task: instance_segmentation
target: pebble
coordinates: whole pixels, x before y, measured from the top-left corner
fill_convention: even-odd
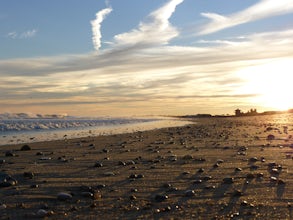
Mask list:
[[[32,179],[35,175],[33,172],[24,172],[23,175],[24,177]]]
[[[109,176],[107,177],[111,176],[115,176],[115,173],[113,172],[106,172],[105,171],[104,176]]]
[[[5,154],[6,157],[12,157],[17,156],[11,151],[6,151]]]
[[[103,167],[103,164],[101,162],[97,161],[94,165],[94,167]]]
[[[195,195],[195,191],[193,190],[188,190],[184,192],[184,195],[187,197],[191,197]]]
[[[234,178],[230,177],[227,177],[223,179],[223,183],[226,184],[233,184],[234,182]]]
[[[3,210],[7,208],[6,204],[1,204],[0,206],[0,210]]]
[[[193,158],[193,156],[188,154],[188,155],[183,156],[183,158],[181,159],[186,160],[192,160]]]
[[[63,201],[71,200],[72,199],[72,195],[68,193],[62,192],[58,194],[57,197],[58,200]]]
[[[31,149],[32,148],[28,145],[23,145],[20,150],[23,151],[30,151]]]
[[[196,172],[201,173],[205,172],[204,171],[204,170],[205,169],[201,168]]]
[[[271,134],[267,136],[267,140],[272,141],[270,140],[275,140],[275,136]]]
[[[168,199],[169,197],[166,195],[157,194],[155,197],[155,201],[158,202],[162,202]]]
[[[91,192],[83,192],[82,191],[81,196],[89,198],[91,198],[95,195]]]
[[[5,164],[6,161],[4,159],[0,159],[0,164],[2,164],[0,165]]]

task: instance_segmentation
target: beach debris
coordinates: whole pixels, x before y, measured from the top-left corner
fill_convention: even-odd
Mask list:
[[[20,150],[23,151],[30,151],[31,149],[32,148],[28,145],[23,145]]]
[[[235,167],[235,171],[238,172],[242,171],[242,168],[237,167],[236,169]]]
[[[71,200],[72,199],[72,195],[68,193],[64,192],[60,192],[59,194],[58,192],[57,198],[58,200],[63,201]]]

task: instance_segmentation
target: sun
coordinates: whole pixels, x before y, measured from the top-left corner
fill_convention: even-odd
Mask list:
[[[257,94],[253,101],[257,104],[265,108],[269,108],[277,110],[287,110],[293,107],[293,93],[292,89],[293,81],[293,59],[285,59],[271,60],[263,64],[252,66],[241,70],[237,73],[245,82],[242,88],[240,88],[242,93],[251,94]]]

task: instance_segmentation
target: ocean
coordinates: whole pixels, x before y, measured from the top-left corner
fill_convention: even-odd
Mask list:
[[[165,127],[180,126],[188,124],[189,122],[173,118],[159,117],[155,118],[8,118],[0,119],[0,145],[15,144],[36,142],[67,139],[94,136],[107,135],[123,133],[131,133],[137,131],[142,131]]]

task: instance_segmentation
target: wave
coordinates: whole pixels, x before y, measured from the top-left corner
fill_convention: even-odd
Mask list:
[[[132,119],[126,118],[106,118],[90,119],[84,118],[80,119],[74,118],[57,119],[53,118],[23,118],[21,119],[15,118],[11,119],[4,119],[0,120],[0,131],[3,132],[31,131],[42,130],[70,129],[81,128],[86,128],[102,126],[108,126],[125,124],[140,123],[154,121],[158,119],[140,119],[130,118]]]

